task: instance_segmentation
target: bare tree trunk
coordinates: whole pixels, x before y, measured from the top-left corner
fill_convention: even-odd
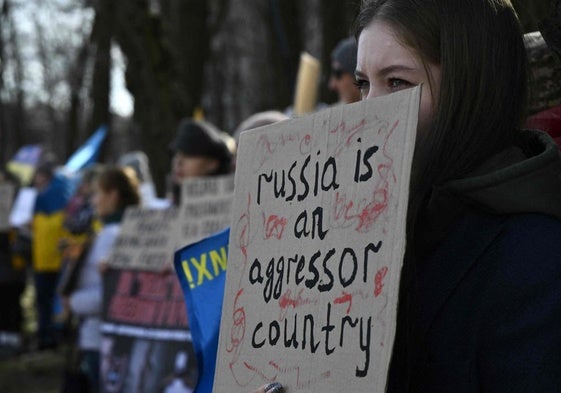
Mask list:
[[[93,110],[89,128],[90,134],[103,124],[109,128],[104,147],[110,145],[111,133],[110,94],[111,88],[111,40],[113,33],[114,19],[113,0],[99,0],[96,7],[96,13],[92,36],[95,49],[95,55],[93,81],[92,90]],[[106,149],[103,148],[100,155],[100,160],[104,162]]]
[[[271,22],[271,3],[260,0],[231,0],[225,19],[212,38],[211,45],[212,54],[206,73],[207,93],[204,98],[204,103],[211,121],[226,130],[233,130],[243,119],[256,112],[268,109],[279,109],[279,92],[287,91],[286,81],[279,78],[275,75],[283,74],[282,65],[275,47]],[[285,99],[282,105],[286,106]]]
[[[7,150],[13,152],[22,145],[27,143],[24,131],[26,128],[24,109],[24,102],[25,94],[23,89],[24,75],[23,61],[20,50],[19,39],[11,11],[11,4],[10,0],[4,0],[2,12],[5,20],[8,27],[9,35],[8,39],[6,43],[10,45],[12,59],[14,66],[15,97],[10,100],[14,103],[13,112],[10,117],[11,121],[7,121],[10,125],[5,131],[6,140],[12,142],[12,148]]]
[[[4,29],[1,28],[6,25],[5,4],[3,1],[0,13],[0,163],[3,167],[7,159],[7,130],[8,130],[3,99],[5,86],[4,85],[4,66],[6,59],[4,40]]]
[[[78,53],[69,74],[70,94],[70,105],[68,113],[68,125],[66,136],[65,155],[67,156],[77,149],[81,142],[81,129],[80,112],[82,105],[82,101],[81,92],[84,86],[84,80],[90,49],[90,43],[88,39],[83,44]]]
[[[45,30],[36,15],[34,21],[37,36],[38,54],[42,69],[44,90],[47,96],[46,105],[46,109],[49,125],[42,130],[44,143],[48,150],[54,152],[57,158],[60,159],[64,157],[65,138],[64,131],[60,126],[58,109],[54,94],[56,86],[59,81],[55,71],[52,59],[52,51],[47,40]]]
[[[160,19],[150,13],[148,1],[140,0],[132,2],[122,2],[114,3],[114,11],[117,17],[115,32],[116,39],[127,59],[126,78],[127,87],[134,98],[134,109],[133,120],[140,131],[140,146],[149,158],[155,184],[159,195],[163,194],[165,187],[165,179],[169,169],[169,158],[167,154],[167,147],[174,136],[176,121],[172,108],[172,71],[171,57],[168,49],[164,44]]]
[[[172,102],[173,117],[177,119],[191,115],[196,107],[200,106],[204,80],[203,75],[205,62],[209,54],[209,28],[207,24],[209,13],[209,6],[206,0],[171,0],[162,2],[162,10],[161,15],[164,38],[169,42],[169,49],[172,60],[172,74],[173,78],[171,86]]]

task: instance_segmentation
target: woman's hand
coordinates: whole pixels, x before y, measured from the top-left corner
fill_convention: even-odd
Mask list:
[[[282,385],[278,382],[274,382],[266,385],[263,385],[257,389],[250,393],[284,393],[284,389]]]

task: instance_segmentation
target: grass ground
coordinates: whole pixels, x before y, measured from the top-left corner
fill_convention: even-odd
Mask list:
[[[32,346],[32,340],[36,326],[36,318],[34,310],[34,294],[32,285],[28,285],[22,297],[22,304],[24,312],[24,352],[16,356],[12,356],[7,358],[0,358],[0,393],[56,393],[60,392],[61,377],[63,369],[65,352],[63,348],[38,352],[31,350]]]

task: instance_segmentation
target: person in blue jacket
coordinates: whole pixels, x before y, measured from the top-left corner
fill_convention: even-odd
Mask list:
[[[548,392],[561,392],[561,162],[558,147],[548,135],[540,131],[521,130],[528,96],[526,54],[518,19],[509,0],[372,0],[364,2],[357,20],[358,54],[356,78],[364,100],[422,84],[422,88],[416,147],[413,163],[407,229],[407,248],[401,279],[396,334],[386,388],[386,392]],[[257,392],[277,393],[283,389],[277,383],[258,388]]]

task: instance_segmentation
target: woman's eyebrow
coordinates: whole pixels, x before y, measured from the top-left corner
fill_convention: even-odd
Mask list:
[[[384,76],[385,76],[392,73],[400,71],[414,71],[417,69],[416,68],[408,66],[398,64],[396,65],[390,65],[381,69],[378,73],[379,75]]]
[[[416,69],[417,68],[404,65],[397,64],[395,65],[390,65],[383,68],[377,72],[377,74],[383,77],[395,72],[399,72],[399,71],[403,72],[407,72],[416,71]],[[355,73],[355,77],[358,78],[366,78],[366,75],[361,71],[356,69]]]

